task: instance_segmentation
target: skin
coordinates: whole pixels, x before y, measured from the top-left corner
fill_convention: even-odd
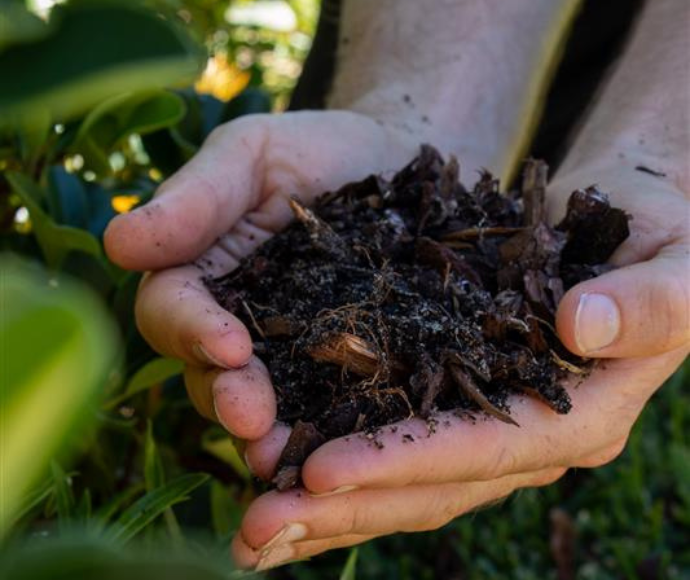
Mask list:
[[[611,195],[613,203],[633,214],[632,234],[611,260],[619,269],[570,289],[559,307],[556,326],[563,343],[575,353],[606,359],[579,388],[570,388],[574,411],[560,417],[532,399],[516,398],[511,407],[520,428],[487,419],[472,423],[441,414],[436,435],[427,438],[427,425],[416,419],[399,423],[397,433],[383,429],[381,450],[359,435],[332,441],[312,453],[303,469],[305,489],[263,495],[251,504],[231,548],[238,565],[262,569],[391,533],[434,529],[462,514],[503,498],[519,488],[548,485],[572,467],[595,467],[613,460],[624,448],[630,429],[652,395],[690,351],[690,217],[688,159],[690,144],[688,40],[685,31],[689,16],[682,0],[655,0],[647,5],[627,47],[549,188],[550,214],[558,218],[571,191],[595,182]],[[424,21],[444,42],[406,44],[406,33],[423,39],[418,2],[380,0],[380,12],[363,0],[351,0],[345,4],[343,42],[331,105],[344,110],[246,117],[215,130],[197,156],[163,185],[149,206],[114,219],[104,238],[111,259],[125,268],[156,271],[144,277],[135,311],[141,333],[159,352],[186,360],[185,378],[192,401],[203,415],[219,421],[233,434],[247,441],[247,462],[259,477],[270,478],[290,428],[275,423],[276,404],[268,372],[252,352],[248,332],[234,316],[220,309],[199,281],[200,274],[223,274],[290,220],[287,196],[298,191],[306,203],[319,193],[370,173],[397,169],[412,157],[423,140],[461,158],[466,182],[481,165],[506,176],[514,162],[516,137],[522,131],[535,83],[523,82],[543,60],[539,48],[570,2],[439,2],[439,10],[424,10]],[[577,317],[583,295],[606,295],[618,309],[619,326],[608,346],[584,353],[582,336],[602,336],[601,323]],[[505,63],[505,75],[488,75],[496,63]],[[635,169],[639,164],[666,175],[659,177]],[[436,98],[425,100],[430,85],[439,87]],[[519,27],[512,10],[526,15]],[[414,443],[402,443],[405,432],[414,436]]]

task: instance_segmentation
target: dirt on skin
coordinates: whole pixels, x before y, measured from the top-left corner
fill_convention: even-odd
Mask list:
[[[452,157],[446,163],[431,146],[422,146],[419,156],[389,180],[375,175],[321,196],[310,210],[293,197],[291,204],[296,219],[224,277],[205,281],[220,304],[240,318],[252,333],[255,350],[270,370],[278,401],[278,419],[294,427],[273,481],[280,490],[299,484],[300,468],[308,455],[327,440],[362,431],[371,433],[382,426],[413,417],[431,418],[436,410],[455,410],[464,415],[482,412],[513,425],[508,398],[517,392],[536,397],[558,413],[568,413],[572,402],[560,382],[570,374],[585,375],[591,363],[568,352],[555,334],[554,318],[557,305],[569,287],[611,269],[605,262],[629,234],[627,214],[609,205],[607,196],[593,186],[572,193],[565,218],[553,228],[545,223],[544,206],[547,167],[541,161],[526,161],[521,190],[501,195],[498,182],[486,171],[470,191],[459,182],[459,163]]]

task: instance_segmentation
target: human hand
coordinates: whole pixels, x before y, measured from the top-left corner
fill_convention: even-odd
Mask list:
[[[430,436],[426,422],[414,419],[382,430],[376,446],[365,437],[353,436],[332,441],[315,451],[303,466],[302,477],[306,490],[267,493],[251,505],[232,547],[238,563],[262,568],[399,531],[419,531],[437,528],[461,514],[505,496],[517,488],[545,485],[559,478],[570,467],[595,467],[609,462],[621,452],[633,424],[650,396],[687,355],[690,344],[690,273],[688,229],[690,206],[682,196],[682,184],[674,184],[624,166],[586,167],[556,179],[550,187],[553,218],[563,216],[565,199],[574,188],[595,181],[605,190],[613,190],[613,203],[632,213],[631,235],[611,259],[619,269],[571,288],[561,303],[557,317],[558,332],[566,345],[578,354],[611,359],[598,366],[587,380],[570,391],[574,408],[568,416],[557,415],[533,399],[517,397],[512,403],[512,415],[522,427],[518,429],[492,419],[471,423],[443,413],[438,415],[436,433]],[[277,425],[266,438],[248,445],[247,456],[256,473],[269,478],[290,430]],[[606,312],[607,298],[612,301],[619,314]],[[586,311],[593,304],[594,317]]]
[[[252,441],[266,434],[275,420],[276,402],[266,368],[253,354],[249,333],[239,320],[218,305],[200,279],[205,275],[217,276],[234,269],[243,257],[288,223],[292,216],[287,199],[297,192],[306,204],[318,194],[369,174],[396,168],[411,159],[419,144],[363,115],[332,111],[324,113],[297,113],[247,116],[218,128],[209,137],[198,155],[160,187],[153,201],[138,210],[114,218],[105,233],[105,248],[113,261],[126,269],[158,271],[144,277],[136,302],[136,320],[141,333],[159,353],[186,361],[185,382],[191,399],[202,415],[221,422],[235,436]]]

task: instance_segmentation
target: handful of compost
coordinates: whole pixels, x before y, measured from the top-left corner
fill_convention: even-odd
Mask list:
[[[278,403],[278,419],[294,426],[274,481],[280,490],[299,484],[300,466],[313,450],[327,440],[364,430],[375,444],[376,428],[415,416],[426,418],[433,431],[436,410],[452,410],[471,419],[482,413],[516,425],[510,414],[509,397],[518,392],[537,398],[558,413],[568,413],[572,402],[560,382],[570,374],[586,375],[592,363],[567,351],[554,332],[554,312],[569,287],[609,270],[607,260],[629,234],[627,214],[610,206],[606,195],[593,186],[572,193],[564,219],[553,228],[546,223],[544,204],[548,168],[542,161],[527,160],[520,190],[501,195],[498,181],[485,171],[470,191],[459,182],[459,165],[453,157],[446,163],[432,146],[422,146],[419,156],[389,180],[375,175],[321,196],[312,210],[303,206],[296,197],[290,203],[296,219],[224,277],[205,281],[220,304],[240,318],[252,333],[255,350],[271,372]]]

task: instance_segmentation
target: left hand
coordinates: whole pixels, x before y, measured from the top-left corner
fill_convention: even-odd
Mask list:
[[[436,433],[429,435],[426,422],[415,418],[384,429],[377,438],[382,448],[359,434],[330,441],[312,454],[302,469],[305,490],[266,493],[251,505],[232,546],[237,564],[262,569],[395,532],[433,530],[462,514],[506,496],[518,488],[546,485],[560,478],[570,467],[596,467],[610,462],[621,453],[634,423],[651,396],[688,355],[690,344],[690,245],[688,219],[690,208],[681,186],[627,167],[582,167],[550,185],[553,217],[561,217],[570,191],[596,181],[603,191],[613,191],[612,203],[632,214],[631,235],[611,259],[618,269],[570,289],[557,312],[557,329],[564,344],[575,353],[605,359],[578,388],[569,387],[574,407],[568,415],[558,415],[532,398],[515,397],[511,403],[512,415],[522,427],[518,428],[489,418],[474,423],[456,418],[452,413],[439,413]],[[249,444],[246,457],[258,476],[270,478],[290,429],[277,425],[265,438]]]

